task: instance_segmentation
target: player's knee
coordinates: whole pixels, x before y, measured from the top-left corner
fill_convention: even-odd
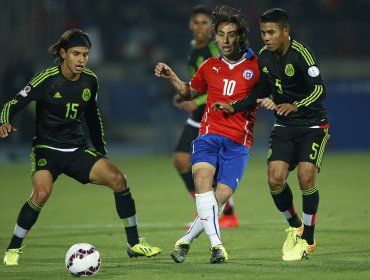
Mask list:
[[[51,194],[51,188],[48,188],[40,186],[33,191],[32,195],[32,199],[33,203],[40,207],[44,205],[47,201]]]
[[[127,183],[126,176],[121,172],[117,170],[118,171],[113,172],[111,176],[111,181],[110,186],[114,192],[118,192],[123,191],[127,189]]]
[[[305,173],[301,174],[299,174],[298,179],[300,187],[302,190],[309,189],[315,186],[315,178],[309,174]]]
[[[190,167],[188,160],[185,159],[185,158],[178,155],[175,155],[174,157],[173,164],[177,171],[181,173],[186,172]]]
[[[271,190],[275,191],[283,187],[285,183],[285,181],[283,177],[279,176],[269,176],[268,179],[268,183]]]

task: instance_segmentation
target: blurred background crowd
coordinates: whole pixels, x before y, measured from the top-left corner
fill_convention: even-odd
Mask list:
[[[0,12],[1,55],[0,72],[0,107],[26,85],[27,81],[38,72],[52,65],[52,60],[46,49],[67,29],[79,28],[89,33],[93,43],[88,66],[97,74],[100,82],[99,99],[108,146],[115,152],[124,148],[125,152],[162,153],[172,152],[187,113],[177,111],[170,103],[174,92],[166,81],[154,78],[153,70],[157,61],[167,62],[185,80],[189,79],[186,66],[186,58],[190,46],[191,34],[188,28],[189,17],[193,6],[201,3],[206,4],[212,9],[218,5],[227,4],[240,9],[246,15],[250,28],[250,45],[257,52],[262,46],[259,31],[259,17],[265,10],[275,7],[282,7],[290,16],[293,37],[306,43],[313,49],[321,64],[322,73],[327,84],[328,96],[326,101],[329,111],[332,138],[327,150],[370,150],[370,134],[368,130],[370,117],[370,37],[367,32],[370,25],[370,0],[318,0],[314,1],[296,0],[275,0],[226,1],[214,0],[196,1],[154,0],[2,0]],[[33,132],[33,105],[16,116],[15,124],[19,131],[8,139],[1,139],[0,158],[16,159],[18,150],[14,146],[29,149]],[[266,149],[267,138],[273,119],[272,115],[261,110],[257,116],[255,149]]]

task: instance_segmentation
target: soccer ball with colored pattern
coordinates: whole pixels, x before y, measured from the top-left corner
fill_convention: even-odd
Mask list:
[[[92,276],[98,272],[101,266],[101,262],[100,255],[98,251],[93,245],[85,243],[79,243],[74,245],[67,251],[65,259],[65,265],[70,274],[74,276],[81,277],[87,277]]]

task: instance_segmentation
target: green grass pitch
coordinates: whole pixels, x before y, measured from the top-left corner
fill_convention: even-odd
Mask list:
[[[230,258],[227,264],[209,265],[209,240],[204,234],[195,240],[184,264],[175,264],[169,256],[175,242],[185,231],[183,226],[195,216],[195,205],[172,166],[170,156],[129,157],[122,159],[113,158],[113,162],[127,174],[137,207],[140,235],[147,238],[148,242],[162,248],[162,254],[152,258],[128,259],[126,252],[126,239],[124,231],[116,214],[113,196],[108,188],[92,185],[81,185],[63,174],[55,184],[53,194],[42,211],[36,224],[25,240],[24,252],[17,267],[6,267],[0,264],[0,279],[71,279],[64,266],[65,253],[71,245],[81,242],[91,243],[99,249],[103,266],[94,279],[175,279],[357,279],[370,279],[370,153],[328,153],[324,159],[322,171],[319,175],[317,186],[320,192],[320,203],[316,229],[317,251],[308,259],[300,262],[286,263],[281,260],[281,247],[285,237],[284,229],[288,226],[274,206],[267,187],[265,155],[257,153],[252,155],[244,178],[235,195],[235,206],[241,222],[240,228],[222,230],[222,238]],[[10,239],[19,210],[32,191],[29,175],[29,163],[0,165],[0,247],[4,252]],[[290,176],[289,181],[295,196],[296,209],[301,213],[301,197],[294,171]]]

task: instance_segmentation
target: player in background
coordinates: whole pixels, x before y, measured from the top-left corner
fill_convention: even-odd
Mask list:
[[[232,103],[245,98],[258,81],[259,73],[257,59],[250,48],[248,48],[247,25],[244,16],[234,8],[227,6],[220,6],[212,15],[212,26],[216,36],[216,41],[221,53],[219,57],[213,57],[206,60],[199,68],[189,83],[184,82],[178,78],[169,66],[163,63],[158,63],[155,68],[155,76],[167,78],[182,97],[186,100],[191,100],[198,96],[207,92],[208,94],[205,111],[200,126],[199,136],[192,143],[191,165],[195,183],[196,192],[195,196],[198,215],[185,235],[177,241],[171,256],[175,262],[183,262],[190,247],[191,242],[204,230],[210,239],[211,247],[210,263],[221,263],[227,260],[228,256],[221,239],[217,215],[221,213],[225,204],[237,188],[242,178],[249,159],[249,151],[253,141],[253,129],[257,106],[232,115],[228,114],[211,105],[220,100],[226,103]]]
[[[190,101],[185,101],[180,95],[176,94],[173,99],[175,107],[190,113],[176,146],[174,156],[174,165],[185,184],[187,189],[194,199],[195,197],[195,187],[190,166],[190,147],[193,140],[198,136],[201,119],[204,112],[207,94],[202,95]],[[212,39],[211,16],[211,11],[204,5],[196,5],[193,9],[189,23],[189,27],[192,33],[193,37],[191,44],[191,49],[187,60],[190,77],[193,77],[196,71],[203,62],[208,58],[218,56],[219,52],[216,42]],[[238,227],[239,223],[238,218],[233,207],[235,200],[231,197],[226,204],[223,213],[219,218],[219,224],[220,228],[231,228]],[[191,224],[185,226],[189,228]]]
[[[326,94],[325,86],[319,68],[319,64],[312,51],[307,45],[290,37],[289,17],[282,9],[274,8],[263,13],[260,19],[260,28],[262,39],[265,45],[259,53],[259,66],[261,73],[258,89],[246,99],[231,106],[227,104],[217,104],[222,109],[229,113],[237,112],[255,105],[256,100],[265,108],[275,111],[276,121],[270,137],[270,144],[268,152],[268,182],[274,203],[289,224],[287,236],[282,248],[283,260],[288,261],[301,260],[315,251],[316,247],[314,233],[319,202],[319,192],[315,181],[321,166],[326,144],[329,138],[329,127],[327,111],[323,104],[323,100]],[[294,170],[298,165],[297,176],[302,194],[303,214],[303,220],[299,218],[294,205],[292,192],[287,182],[287,178],[290,171]],[[272,93],[271,97],[261,98]]]
[[[102,122],[97,105],[98,80],[96,76],[90,69],[86,68],[91,42],[89,36],[81,30],[75,29],[64,32],[58,41],[49,48],[50,53],[59,64],[37,74],[14,98],[4,105],[0,119],[0,137],[4,138],[16,130],[11,123],[12,117],[32,101],[36,101],[36,134],[33,140],[33,146],[31,156],[32,166],[31,170],[33,189],[30,197],[20,210],[13,235],[4,257],[4,263],[8,266],[18,265],[18,261],[23,248],[22,243],[27,234],[35,223],[43,207],[52,193],[54,181],[63,173],[84,184],[89,183],[107,186],[113,191],[117,213],[124,226],[128,242],[127,252],[130,257],[145,256],[149,257],[161,253],[160,249],[147,244],[145,239],[139,238],[136,220],[135,203],[133,199],[124,174],[117,169],[105,156],[106,150]],[[82,131],[82,121],[85,118],[95,150],[88,147],[87,141]]]

